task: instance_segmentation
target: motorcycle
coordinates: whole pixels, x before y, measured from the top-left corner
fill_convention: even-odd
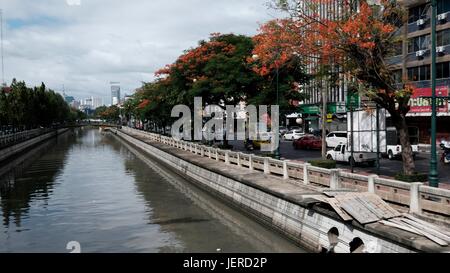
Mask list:
[[[450,142],[448,141],[444,141],[446,142],[442,142],[441,145],[440,145],[443,151],[442,158],[441,156],[441,161],[445,164],[450,164]]]
[[[247,140],[244,142],[245,148],[248,151],[253,151],[254,149],[253,141],[251,140]]]

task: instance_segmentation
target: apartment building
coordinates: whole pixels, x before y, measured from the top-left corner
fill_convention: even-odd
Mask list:
[[[411,109],[407,117],[408,126],[414,126],[419,128],[420,141],[423,143],[430,143],[431,113],[431,101],[423,98],[431,95],[431,6],[430,1],[422,0],[400,1],[408,8],[408,21],[406,26],[401,30],[402,40],[397,47],[397,55],[389,59],[390,64],[392,64],[392,70],[399,82],[405,80],[416,87],[410,103]],[[436,30],[437,44],[437,61],[436,70],[437,86],[436,93],[438,97],[445,97],[449,96],[450,80],[450,0],[437,0],[437,26]],[[450,126],[446,125],[450,123],[450,110],[448,101],[443,99],[438,99],[437,138],[447,138],[450,134]]]
[[[419,127],[420,143],[430,143],[431,113],[431,101],[423,97],[431,96],[431,5],[429,0],[404,0],[398,2],[406,7],[408,15],[408,23],[397,31],[399,37],[399,41],[396,47],[394,56],[388,57],[387,62],[392,66],[392,71],[399,84],[407,82],[415,86],[415,91],[410,102],[411,110],[407,117],[408,126]],[[346,107],[348,79],[342,78],[337,86],[325,86],[313,81],[310,85],[304,87],[304,92],[311,97],[300,106],[300,111],[305,121],[307,129],[318,129],[321,123],[320,114],[322,102],[322,92],[326,92],[328,104],[328,113],[333,115],[333,120],[328,127],[332,130],[346,130]],[[437,96],[445,97],[449,96],[450,80],[450,0],[437,0],[437,27],[436,31],[437,39]],[[437,135],[438,141],[442,138],[448,138],[450,134],[450,126],[446,126],[450,121],[450,110],[448,101],[444,99],[439,99],[438,104]],[[336,6],[340,0],[336,0]]]

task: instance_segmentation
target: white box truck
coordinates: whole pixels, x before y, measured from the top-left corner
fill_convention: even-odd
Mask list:
[[[374,166],[376,162],[378,148],[381,154],[386,150],[386,111],[382,109],[379,110],[378,119],[378,128],[377,125],[377,118],[376,109],[364,109],[366,110],[354,111],[353,114],[353,119],[351,119],[351,113],[347,113],[348,129],[346,143],[341,143],[335,148],[327,152],[327,159],[334,160],[340,162],[346,162],[355,165],[365,163],[370,166]],[[377,148],[378,139],[380,144]],[[353,152],[352,149],[352,141],[353,143]]]

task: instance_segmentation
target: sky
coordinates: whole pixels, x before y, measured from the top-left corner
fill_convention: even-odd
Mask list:
[[[130,94],[144,82],[153,81],[155,71],[174,61],[186,49],[196,46],[198,41],[208,38],[210,34],[215,32],[254,35],[261,23],[281,16],[276,11],[267,8],[267,0],[82,0],[0,0],[0,7],[3,11],[4,21],[4,48],[5,82],[10,83],[13,78],[24,81],[30,86],[40,85],[43,81],[51,89],[62,92],[64,86],[65,93],[79,99],[92,96],[102,98],[106,104],[110,103],[110,82],[120,82],[122,93]]]

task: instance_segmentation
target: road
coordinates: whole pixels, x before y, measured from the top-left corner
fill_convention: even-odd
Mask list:
[[[304,161],[308,161],[316,159],[321,159],[321,152],[316,150],[295,150],[292,145],[292,141],[286,141],[282,140],[280,146],[280,151],[282,159]],[[380,176],[387,177],[393,177],[402,170],[402,159],[390,160],[386,158],[382,158],[380,162]],[[430,158],[430,154],[424,153],[419,153],[416,158],[416,168],[419,173],[428,173]],[[440,182],[450,185],[450,165],[445,165],[441,162],[438,163]],[[355,172],[360,173],[377,174],[377,167],[359,166],[355,167]],[[231,141],[230,144],[233,145],[233,150],[247,152],[242,141]],[[350,169],[349,164],[338,164],[338,168],[345,169]],[[262,153],[256,150],[251,153],[260,154]],[[439,153],[438,160],[441,158]]]

